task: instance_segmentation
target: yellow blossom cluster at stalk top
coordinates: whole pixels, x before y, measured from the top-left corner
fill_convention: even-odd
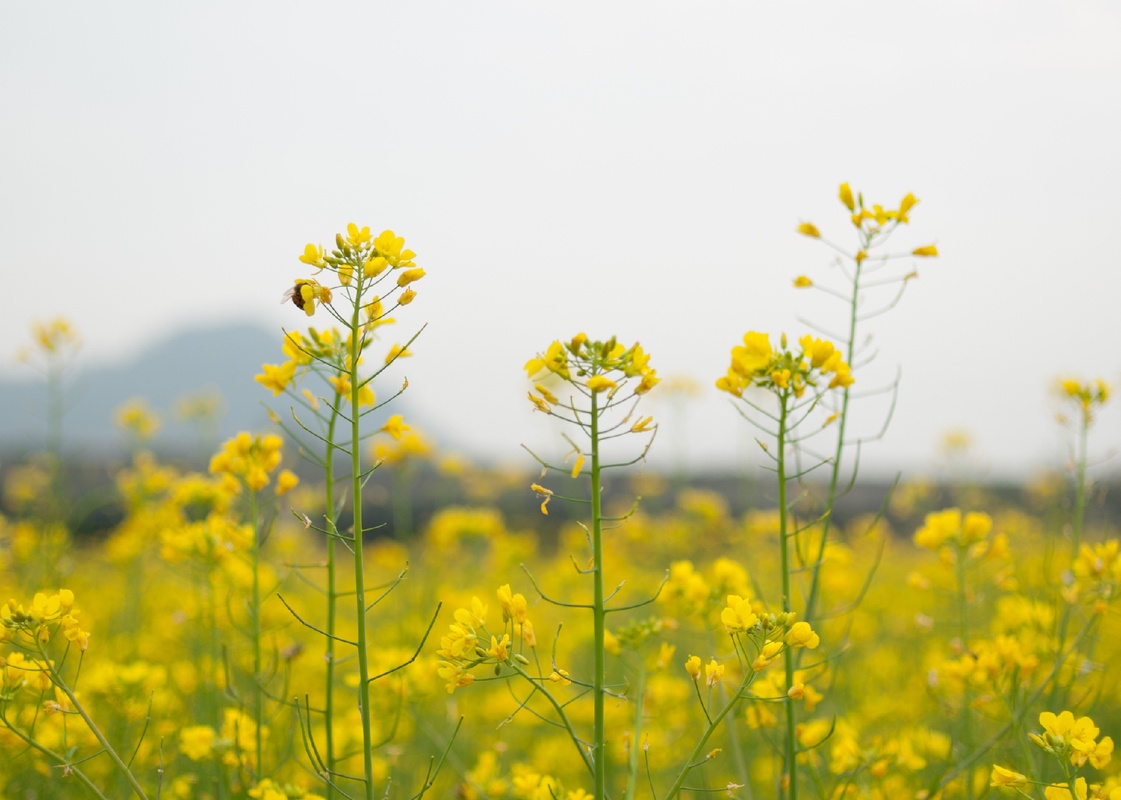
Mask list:
[[[1067,378],[1059,381],[1058,389],[1060,396],[1068,398],[1077,403],[1085,423],[1089,424],[1093,419],[1095,406],[1100,406],[1107,402],[1112,394],[1112,387],[1100,378],[1090,382],[1082,382],[1075,379]]]
[[[660,380],[649,363],[649,354],[637,343],[628,348],[613,338],[603,341],[593,341],[581,332],[566,343],[554,341],[543,354],[539,354],[524,365],[529,380],[542,380],[550,375],[571,384],[587,397],[604,393],[610,402],[630,380],[637,377],[639,381],[630,396],[642,396],[651,390]],[[528,397],[538,410],[548,413],[560,402],[553,392],[541,382],[537,382]]]
[[[797,352],[787,349],[785,333],[781,338],[779,350],[773,347],[768,334],[750,331],[744,335],[743,344],[732,348],[730,365],[726,374],[716,381],[716,388],[741,398],[745,389],[753,385],[779,393],[791,392],[795,397],[802,397],[807,387],[817,388],[828,378],[827,388],[846,387],[854,383],[849,364],[843,361],[842,354],[831,342],[808,335],[802,337],[799,341],[800,348]]]
[[[27,647],[33,643],[46,644],[60,630],[68,642],[75,644],[82,651],[87,650],[90,634],[82,629],[78,621],[79,612],[74,605],[74,594],[70,590],[60,589],[58,593],[49,596],[42,592],[35,593],[31,604],[26,608],[12,598],[0,608],[0,641],[6,642],[10,641],[19,646]]]
[[[332,287],[313,279],[297,279],[285,297],[311,317],[317,304],[330,304],[333,299],[332,288],[356,289],[368,316],[375,304],[380,311],[382,300],[395,294],[395,303],[402,306],[411,303],[417,294],[411,285],[425,276],[425,270],[416,266],[414,260],[416,253],[404,247],[404,239],[388,229],[376,237],[372,236],[369,227],[349,223],[346,235],[336,233],[336,248],[328,255],[321,245],[308,244],[298,260],[321,271],[328,270],[335,274],[338,283]],[[361,298],[365,289],[381,283],[385,277],[396,273],[395,285],[382,295]]]
[[[253,436],[247,432],[242,432],[224,444],[219,452],[212,457],[209,467],[210,473],[222,476],[232,494],[238,492],[243,482],[254,493],[269,485],[269,476],[279,467],[282,457],[282,440],[278,435]],[[299,482],[294,473],[284,469],[278,477],[277,492],[280,496],[293,488]]]
[[[574,335],[567,343],[553,342],[543,354],[539,353],[526,362],[526,374],[530,380],[538,380],[548,373],[581,389],[584,394],[608,393],[609,398],[613,398],[630,378],[639,378],[639,384],[634,389],[634,394],[645,394],[656,386],[659,379],[650,362],[650,356],[637,342],[629,347],[623,345],[613,336],[604,342],[593,342],[583,333]],[[548,404],[556,404],[557,398],[539,382],[534,387],[540,395],[539,400],[530,394],[530,398],[539,409],[548,411]],[[545,408],[541,407],[540,399],[546,402]]]

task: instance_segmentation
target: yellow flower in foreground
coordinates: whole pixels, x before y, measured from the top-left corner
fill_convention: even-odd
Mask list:
[[[721,620],[728,634],[743,633],[754,627],[758,620],[758,616],[752,612],[750,602],[736,595],[729,595],[727,599],[727,607],[721,611]]]
[[[820,638],[818,634],[812,630],[811,626],[806,621],[799,621],[794,624],[786,634],[785,641],[788,646],[793,648],[802,647],[806,647],[812,649],[816,648],[820,642]]]
[[[594,393],[598,393],[607,389],[616,389],[616,382],[602,375],[597,375],[588,379],[587,384],[587,388]]]
[[[701,669],[701,659],[695,655],[691,655],[685,663],[685,669],[695,682],[699,680]]]
[[[294,376],[297,365],[295,361],[290,361],[280,365],[262,364],[263,373],[255,376],[254,379],[264,387],[271,390],[275,396],[283,392]]]
[[[299,258],[300,261],[306,264],[317,267],[322,268],[326,266],[324,258],[324,247],[310,243],[306,245],[304,253]]]
[[[990,786],[1018,786],[1025,785],[1028,779],[1025,775],[1005,768],[998,765],[993,765]]]
[[[855,211],[855,205],[853,193],[848,183],[841,183],[839,190],[839,198],[846,207],[851,212]]]
[[[706,682],[709,687],[712,687],[722,680],[725,669],[724,665],[719,664],[714,658],[705,667]]]
[[[1046,800],[1087,800],[1088,796],[1087,789],[1087,783],[1085,778],[1080,777],[1075,780],[1075,790],[1073,796],[1066,783],[1050,785],[1044,789],[1044,796]]]

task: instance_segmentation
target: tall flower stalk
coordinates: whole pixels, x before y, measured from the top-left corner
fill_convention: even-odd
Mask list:
[[[601,448],[605,441],[631,433],[655,432],[651,417],[632,420],[638,399],[656,385],[659,379],[648,363],[649,357],[637,343],[628,348],[614,338],[604,341],[591,341],[582,333],[565,344],[555,340],[546,351],[526,363],[526,372],[530,380],[551,375],[567,384],[574,394],[562,401],[543,383],[537,382],[529,397],[537,410],[576,426],[586,437],[587,452],[582,445],[573,445],[574,465],[568,470],[538,459],[546,470],[568,471],[574,479],[582,474],[586,456],[590,459],[589,470],[590,539],[591,553],[592,602],[587,608],[591,611],[593,623],[593,673],[591,683],[593,699],[593,733],[589,748],[593,772],[593,796],[598,799],[607,797],[607,772],[605,718],[606,676],[606,617],[614,610],[608,607],[605,591],[602,492],[602,478],[604,469],[629,465],[639,459],[620,464],[603,464]],[[534,488],[547,502],[554,492],[536,484]],[[624,410],[621,417],[608,421],[607,414]],[[637,379],[637,385],[629,386],[631,379]]]
[[[846,286],[838,290],[818,284],[805,275],[795,278],[794,287],[820,290],[845,305],[845,333],[836,340],[845,362],[855,366],[860,355],[858,329],[861,322],[884,313],[897,305],[910,281],[918,275],[914,270],[901,275],[881,274],[884,268],[902,259],[937,257],[937,246],[927,245],[915,248],[908,253],[887,253],[882,250],[899,227],[910,223],[910,212],[919,201],[909,192],[894,210],[877,204],[866,206],[862,193],[854,193],[847,182],[839,187],[838,197],[849,213],[856,235],[856,249],[852,250],[826,239],[814,224],[806,222],[797,227],[800,234],[823,242],[836,253]],[[848,439],[852,396],[848,385],[841,387],[836,405],[835,442],[829,464],[828,483],[820,525],[821,533],[815,558],[810,559],[808,592],[805,611],[807,620],[815,620],[820,596],[821,571],[832,522],[832,512],[838,498],[856,479],[855,469],[845,485],[840,481],[845,468],[845,449],[854,443]],[[866,290],[896,286],[896,293],[878,308],[863,308]],[[822,327],[807,322],[819,332],[825,332]]]
[[[775,451],[763,445],[775,468],[778,494],[780,565],[783,619],[791,623],[796,616],[791,579],[794,569],[791,558],[791,547],[799,532],[791,523],[788,483],[793,476],[788,474],[788,452],[802,443],[806,437],[796,433],[799,427],[815,409],[824,394],[830,390],[847,388],[853,381],[849,365],[832,343],[812,336],[801,337],[798,351],[788,349],[785,334],[776,350],[772,345],[768,334],[751,331],[744,335],[743,344],[733,348],[728,372],[716,381],[717,388],[730,394],[756,413],[747,417],[775,441]],[[783,751],[784,769],[781,794],[793,799],[798,797],[796,718],[795,652],[789,646],[783,652],[786,697],[783,701],[785,720]],[[751,389],[762,390],[764,399],[769,394],[773,400],[765,408],[751,397]]]
[[[303,409],[318,419],[317,427],[293,411],[298,430],[291,431],[296,437],[320,442],[304,448],[306,452],[324,454],[313,459],[324,470],[326,481],[324,523],[316,528],[326,537],[325,628],[301,618],[301,622],[324,636],[326,648],[325,700],[322,709],[326,731],[324,745],[310,744],[307,749],[314,768],[326,783],[329,797],[348,796],[339,781],[358,780],[366,800],[375,798],[374,752],[379,745],[373,741],[371,698],[372,673],[370,658],[371,634],[368,616],[373,603],[369,602],[363,537],[370,529],[364,518],[363,488],[372,468],[363,463],[363,441],[371,433],[364,425],[365,417],[401,393],[404,386],[380,404],[373,391],[373,381],[408,348],[395,345],[380,368],[364,375],[362,364],[378,328],[393,321],[389,313],[412,302],[416,295],[412,285],[426,274],[412,261],[415,256],[391,230],[373,238],[369,228],[350,224],[345,235],[336,235],[336,247],[329,255],[320,245],[308,244],[300,260],[332,278],[324,283],[315,278],[298,278],[286,296],[309,317],[322,307],[335,319],[341,330],[287,332],[284,350],[290,359],[282,365],[265,365],[257,380],[276,394],[290,391],[291,382],[311,371],[323,377],[331,398],[320,398],[305,387],[302,394],[291,393]],[[339,768],[339,753],[333,730],[339,647],[354,648],[358,670],[356,691],[362,731],[362,775],[344,775]],[[338,549],[340,543],[352,554],[355,639],[349,640],[338,636],[339,580]],[[340,505],[335,494],[335,455],[349,456],[348,484],[352,522],[348,531],[338,528]],[[304,733],[306,741],[315,742],[310,720]]]

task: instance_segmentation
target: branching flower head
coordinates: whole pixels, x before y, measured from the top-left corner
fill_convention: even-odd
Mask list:
[[[1074,402],[1077,406],[1082,417],[1084,424],[1088,426],[1093,421],[1096,408],[1106,403],[1112,394],[1112,387],[1103,380],[1099,378],[1091,382],[1083,382],[1069,377],[1058,382],[1058,393],[1060,397]]]
[[[732,348],[730,365],[726,374],[716,381],[717,388],[740,398],[748,387],[754,386],[780,394],[791,394],[797,398],[802,397],[808,386],[816,389],[846,387],[854,382],[849,365],[843,361],[841,352],[830,342],[810,336],[803,336],[799,341],[800,348],[797,352],[787,349],[785,334],[781,337],[779,350],[773,347],[768,334],[750,331],[743,336],[743,344]]]
[[[222,446],[221,450],[212,457],[209,467],[210,473],[235,479],[230,488],[238,487],[243,483],[252,491],[258,491],[268,486],[270,474],[276,471],[281,461],[283,440],[274,434],[262,436],[254,436],[246,432],[242,432]]]

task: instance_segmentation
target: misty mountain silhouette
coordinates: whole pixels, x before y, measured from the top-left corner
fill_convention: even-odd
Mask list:
[[[152,444],[162,451],[213,446],[216,442],[200,442],[197,430],[175,419],[176,405],[186,397],[216,393],[221,399],[214,435],[219,442],[241,431],[277,430],[268,418],[266,404],[290,421],[288,397],[275,397],[254,380],[263,363],[281,363],[281,332],[246,324],[223,324],[177,331],[124,364],[84,367],[80,353],[66,381],[66,410],[63,423],[63,444],[69,451],[117,449],[126,443],[127,436],[115,426],[116,409],[129,400],[142,397],[163,423]],[[44,449],[47,433],[45,380],[33,380],[28,369],[29,379],[0,379],[0,448],[8,452]],[[404,413],[404,405],[398,399],[392,412],[388,408],[371,415],[368,425],[380,425],[390,413]]]

